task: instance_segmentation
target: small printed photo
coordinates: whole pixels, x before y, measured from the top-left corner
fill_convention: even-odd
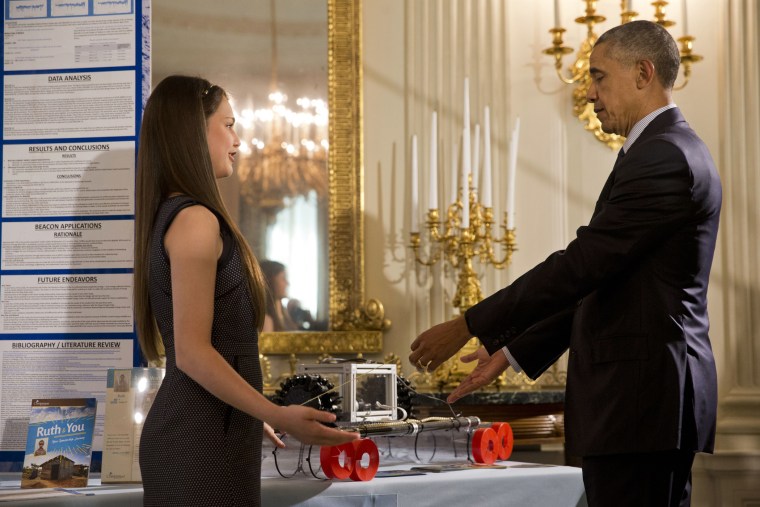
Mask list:
[[[40,456],[45,455],[47,454],[48,444],[48,439],[46,438],[40,438],[37,443],[37,447],[36,447],[34,452],[34,456]]]
[[[114,373],[114,392],[129,392],[130,388],[131,380],[131,372],[128,370],[116,370]]]

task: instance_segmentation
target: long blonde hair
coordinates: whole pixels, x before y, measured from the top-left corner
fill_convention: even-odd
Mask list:
[[[156,86],[147,102],[143,115],[137,162],[135,237],[134,306],[139,344],[145,357],[150,361],[158,360],[163,352],[162,340],[156,324],[149,297],[149,284],[151,241],[155,218],[160,205],[171,193],[180,193],[193,198],[222,217],[233,234],[243,259],[251,296],[256,325],[259,330],[263,326],[266,304],[266,284],[257,261],[245,239],[226,209],[219,193],[208,149],[206,130],[206,121],[227,95],[223,89],[201,78],[182,76],[169,76]]]

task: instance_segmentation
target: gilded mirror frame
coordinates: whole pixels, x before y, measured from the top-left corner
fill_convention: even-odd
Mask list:
[[[382,353],[382,332],[391,325],[385,317],[382,304],[376,300],[365,301],[364,267],[363,166],[361,24],[361,0],[327,0],[329,144],[328,164],[329,184],[329,310],[330,332],[291,332],[261,333],[259,341],[261,355],[328,354]]]

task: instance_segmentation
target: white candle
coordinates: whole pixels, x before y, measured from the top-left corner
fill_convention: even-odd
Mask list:
[[[479,148],[480,144],[480,125],[476,123],[474,131],[472,170],[473,187],[477,189],[479,186],[479,176],[480,156],[480,152]]]
[[[470,121],[469,93],[469,79],[465,77],[464,82],[464,106],[463,113],[464,127],[469,133]]]
[[[514,229],[515,203],[515,190],[516,168],[519,138],[520,122],[519,116],[515,123],[515,127],[512,133],[510,145],[510,160],[508,172],[507,217],[507,229]]]
[[[684,36],[688,35],[689,30],[688,29],[687,3],[687,0],[683,0],[682,3],[683,28],[683,34]]]
[[[632,10],[632,0],[627,0],[626,6],[626,10],[629,12],[633,11]]]
[[[464,118],[462,164],[462,190],[463,188],[462,199],[463,210],[462,219],[462,227],[466,228],[469,227],[469,186],[468,182],[471,169],[471,155],[470,122],[469,89],[469,79],[465,77],[464,84],[464,109],[463,114]]]
[[[465,228],[469,227],[469,192],[468,177],[470,173],[470,147],[469,130],[465,127],[463,130],[463,148],[462,159],[463,163],[462,186],[463,190],[462,199],[463,212],[462,213],[462,227]]]
[[[561,16],[560,13],[559,0],[554,0],[554,27],[557,28],[561,27],[560,20]]]
[[[417,137],[416,135],[412,137],[412,168],[411,195],[412,201],[411,232],[419,232],[418,200],[418,162],[417,141]]]
[[[437,174],[438,170],[437,157],[437,114],[434,110],[432,114],[431,124],[430,157],[429,199],[428,205],[430,209],[434,209],[438,208],[438,198],[437,193],[438,187]]]
[[[491,151],[490,126],[490,111],[488,107],[485,107],[484,114],[484,160],[482,184],[481,195],[481,200],[484,207],[492,207],[492,186]]]
[[[451,197],[450,202],[455,203],[457,199],[458,183],[458,169],[457,164],[458,146],[457,142],[452,144],[451,161],[451,188],[450,193]]]

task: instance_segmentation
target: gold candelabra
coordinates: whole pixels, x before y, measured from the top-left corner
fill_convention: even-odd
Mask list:
[[[482,265],[489,265],[501,270],[511,263],[512,255],[517,249],[515,227],[509,227],[509,217],[507,211],[499,224],[495,222],[493,208],[478,201],[476,189],[472,185],[471,174],[468,178],[469,212],[468,224],[463,224],[464,199],[461,186],[454,202],[447,207],[445,220],[441,221],[441,210],[429,209],[424,223],[430,248],[426,255],[422,253],[422,233],[416,230],[410,234],[410,246],[413,250],[416,262],[430,268],[439,262],[444,262],[457,272],[457,285],[452,304],[462,314],[483,298],[479,280],[472,261],[477,260]],[[415,371],[409,377],[419,392],[446,392],[456,387],[474,367],[474,363],[464,364],[459,359],[462,355],[476,351],[480,344],[477,338],[472,338],[460,352],[433,371]],[[543,388],[564,388],[567,372],[555,364],[536,381],[509,369],[482,390],[489,392],[514,389],[529,390]],[[503,231],[499,238],[494,235],[494,226]]]
[[[462,314],[481,300],[483,296],[478,277],[473,267],[473,259],[478,259],[482,265],[491,265],[500,270],[510,264],[513,252],[517,250],[516,245],[514,228],[508,228],[507,211],[498,227],[504,231],[501,237],[496,237],[493,230],[495,224],[493,208],[485,206],[478,201],[477,193],[469,175],[468,180],[469,223],[463,224],[464,204],[462,188],[460,188],[456,200],[447,207],[445,220],[441,223],[439,209],[429,209],[425,225],[431,249],[425,259],[420,251],[422,241],[420,232],[412,232],[410,245],[413,251],[417,263],[430,267],[443,260],[452,268],[458,272],[456,291],[451,304]],[[502,245],[502,257],[497,257],[495,245]]]
[[[508,228],[508,212],[504,213],[503,221],[496,224],[493,208],[480,203],[470,175],[467,180],[468,214],[466,220],[464,211],[465,195],[461,186],[454,202],[447,207],[445,219],[441,222],[441,210],[429,208],[425,224],[430,248],[426,255],[422,253],[422,237],[419,231],[410,232],[410,244],[417,263],[429,267],[443,261],[457,273],[457,284],[452,304],[461,314],[481,300],[483,296],[478,276],[472,262],[477,259],[481,265],[490,265],[501,270],[510,264],[513,253],[517,250],[515,228]],[[459,361],[459,356],[477,350],[478,340],[474,338],[457,355],[432,372],[415,372],[410,377],[420,390],[440,391],[455,387],[472,369]],[[496,389],[507,384],[501,377],[495,385]],[[503,231],[501,235],[493,233],[496,226]]]
[[[570,77],[564,75],[562,69],[562,61],[565,55],[573,52],[573,49],[564,45],[563,35],[566,30],[559,25],[549,30],[552,35],[552,46],[544,50],[543,53],[554,57],[556,73],[563,83],[577,85],[573,91],[573,114],[586,124],[584,128],[594,133],[596,138],[614,150],[619,149],[625,141],[624,137],[603,132],[600,123],[593,110],[593,104],[587,102],[586,95],[590,85],[589,64],[590,53],[598,37],[594,31],[594,26],[605,21],[606,17],[596,14],[596,0],[585,0],[586,6],[585,15],[575,18],[575,23],[587,25],[587,35],[577,52],[575,62],[569,67]],[[692,53],[694,37],[685,33],[677,40],[681,44],[680,53],[681,61],[684,71],[684,79],[682,84],[675,86],[674,90],[681,90],[687,85],[691,75],[691,64],[701,61],[704,57]],[[665,12],[668,2],[664,0],[658,0],[650,3],[655,9],[653,21],[666,28],[674,26],[676,22],[668,19]],[[630,1],[621,0],[621,24],[635,20],[640,13],[630,10]],[[684,27],[686,21],[684,12]]]

